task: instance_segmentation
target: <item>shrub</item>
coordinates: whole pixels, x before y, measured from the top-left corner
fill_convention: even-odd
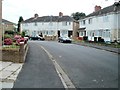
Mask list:
[[[21,35],[23,38],[25,36],[25,32],[23,31]]]
[[[17,45],[20,45],[20,42],[24,42],[24,44],[28,42],[26,41],[25,40],[25,39],[21,37],[22,38],[17,39],[16,41]]]
[[[82,37],[78,37],[78,40],[83,40],[83,38]]]
[[[4,45],[12,45],[13,41],[12,43],[12,39],[8,38],[7,37],[4,41]]]
[[[83,40],[85,41],[88,41],[88,36],[83,36]]]
[[[104,42],[104,39],[102,37],[98,37],[98,42]]]
[[[5,34],[4,37],[4,39],[11,38],[12,38],[12,36],[8,34]]]
[[[15,32],[13,31],[5,31],[5,34],[9,34],[14,35]]]

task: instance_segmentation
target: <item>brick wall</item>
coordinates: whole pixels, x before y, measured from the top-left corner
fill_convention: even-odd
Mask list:
[[[44,40],[53,41],[57,40],[57,36],[45,36],[44,38],[46,39]]]
[[[28,45],[26,44],[24,45],[20,45],[20,48],[16,49],[9,49],[11,48],[6,49],[2,49],[2,60],[0,57],[0,61],[8,61],[16,63],[24,63],[28,49]]]
[[[75,38],[79,36],[78,35],[77,33],[79,28],[79,22],[73,22],[73,39],[77,39]]]

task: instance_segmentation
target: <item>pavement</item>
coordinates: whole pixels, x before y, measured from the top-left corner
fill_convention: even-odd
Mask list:
[[[107,46],[97,45],[90,43],[78,42],[72,42],[75,44],[79,45],[86,46],[98,49],[105,50],[111,52],[120,54],[120,48],[116,48]]]
[[[0,89],[5,88],[12,88],[14,84],[14,82],[15,82],[18,75],[22,68],[23,64],[24,63],[18,63],[6,62],[0,61]]]
[[[53,63],[50,59],[50,58],[46,53],[41,47],[42,46],[40,46],[38,41],[34,42],[36,41],[31,41],[29,44],[29,49],[27,54],[26,59],[21,71],[18,76],[14,84],[13,89],[16,88],[64,88],[64,87],[57,73]],[[42,41],[41,43],[43,43]]]

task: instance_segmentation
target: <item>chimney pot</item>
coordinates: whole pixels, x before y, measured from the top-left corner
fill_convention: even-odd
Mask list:
[[[38,18],[39,16],[40,15],[36,14],[35,13],[34,18]]]
[[[61,12],[59,12],[59,16],[62,17],[63,15],[63,13]]]
[[[95,12],[99,11],[100,9],[101,11],[101,6],[97,6],[96,4],[95,8]]]

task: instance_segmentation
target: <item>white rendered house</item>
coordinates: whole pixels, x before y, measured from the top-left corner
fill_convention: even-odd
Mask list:
[[[116,40],[118,40],[116,41],[120,40],[120,2],[119,2],[117,3],[116,3],[112,5],[102,9],[101,8],[100,6],[95,6],[95,12],[92,13],[87,16],[83,19],[79,20],[79,37],[88,36],[88,40],[94,41],[94,37],[98,37],[96,38],[100,37],[104,39],[104,41],[108,42],[106,41],[108,41],[112,42]]]
[[[25,20],[22,24],[22,30],[26,32],[27,35],[34,37],[38,35],[41,35],[42,33],[43,37],[48,36],[55,36],[57,37],[62,36],[66,36],[70,37],[72,34],[74,27],[73,29],[75,21],[72,17],[68,16],[63,16],[63,12],[62,14],[60,11],[59,16],[46,16],[38,17],[38,14],[34,14],[36,15],[32,18]]]

